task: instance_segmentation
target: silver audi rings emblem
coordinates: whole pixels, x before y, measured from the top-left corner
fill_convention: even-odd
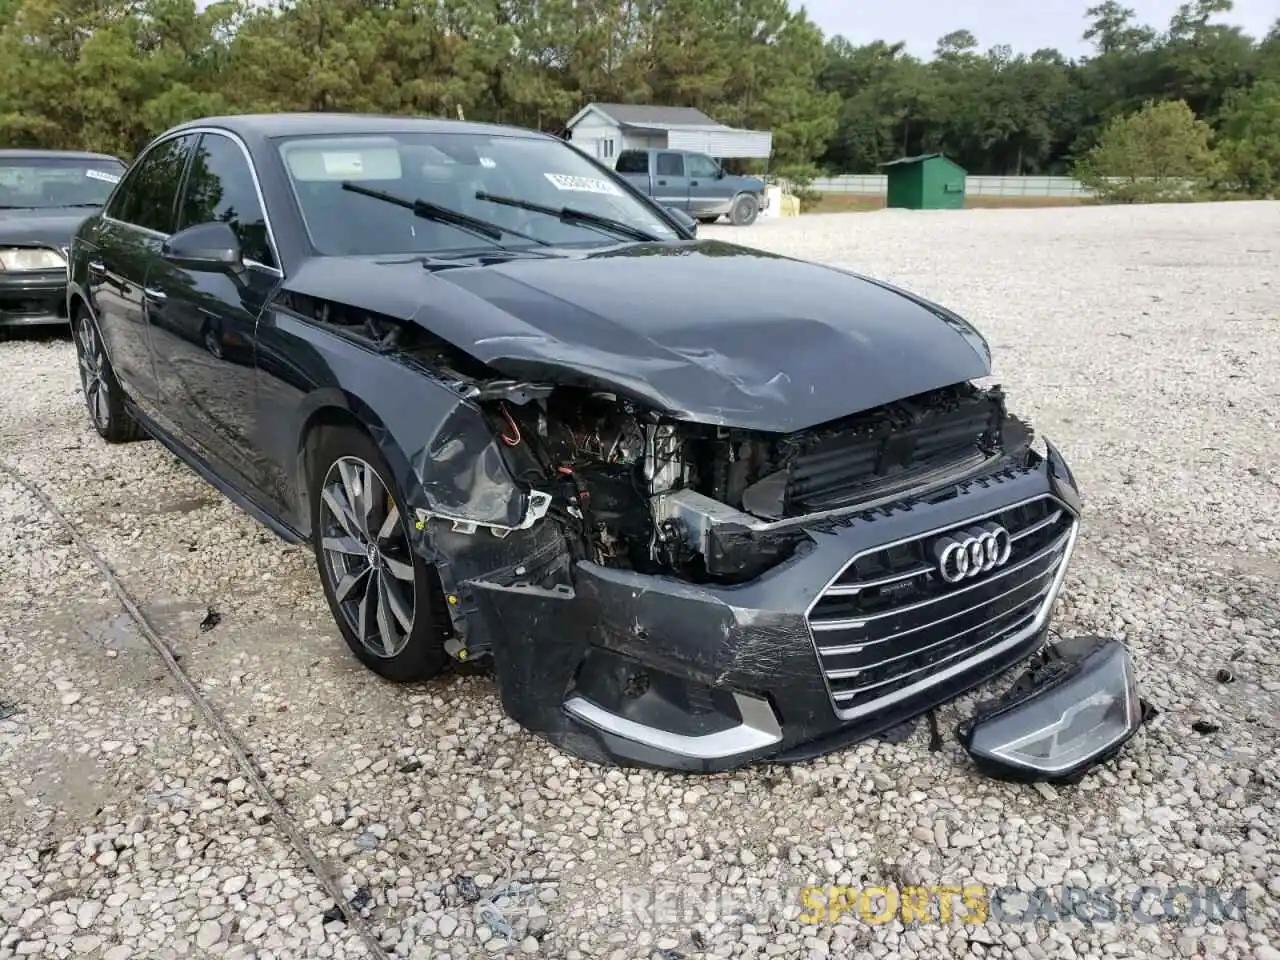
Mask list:
[[[933,546],[933,554],[940,575],[947,583],[956,583],[982,575],[1004,565],[1009,559],[1012,549],[1012,539],[1008,531],[997,523],[992,522],[969,529],[955,532],[939,539]]]

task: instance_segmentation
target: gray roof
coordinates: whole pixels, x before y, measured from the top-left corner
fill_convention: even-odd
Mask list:
[[[675,106],[660,106],[602,103],[592,103],[595,108],[623,126],[636,126],[641,127],[651,124],[701,126],[721,126],[717,122],[696,108]]]

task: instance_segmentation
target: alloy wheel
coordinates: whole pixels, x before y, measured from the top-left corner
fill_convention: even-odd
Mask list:
[[[407,530],[398,507],[381,477],[369,463],[357,457],[340,457],[330,466],[321,489],[320,529],[324,566],[337,604],[355,636],[372,655],[389,660],[404,651],[412,631],[416,608],[415,574]]]
[[[109,427],[109,387],[104,376],[105,359],[103,355],[100,341],[92,321],[86,316],[82,316],[78,327],[78,354],[81,380],[87,407],[97,427],[104,430]]]

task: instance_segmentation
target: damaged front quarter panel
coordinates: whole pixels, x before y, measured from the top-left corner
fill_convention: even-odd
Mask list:
[[[256,335],[263,402],[289,409],[292,416],[262,420],[262,443],[288,463],[287,449],[307,439],[309,425],[331,408],[347,412],[372,434],[394,472],[411,511],[513,530],[526,523],[540,501],[514,480],[499,449],[500,439],[481,408],[482,394],[474,377],[487,371],[472,359],[395,314],[350,306],[322,295],[331,292],[322,271],[305,271],[279,293]],[[536,394],[537,387],[506,383],[501,394],[525,399]],[[407,309],[407,305],[388,298],[386,308]],[[290,485],[303,490],[300,475]],[[306,516],[299,516],[299,529],[305,529]]]
[[[478,408],[470,402],[460,400],[428,444],[409,457],[409,465],[424,505],[413,511],[420,521],[436,518],[451,522],[462,532],[473,532],[480,527],[486,527],[499,536],[518,529],[526,529],[546,514],[551,498],[549,494],[536,490],[523,490],[517,486],[498,446],[499,442]]]

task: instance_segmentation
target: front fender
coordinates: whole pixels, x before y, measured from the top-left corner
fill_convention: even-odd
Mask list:
[[[257,358],[265,416],[260,419],[263,446],[272,460],[286,466],[296,502],[305,502],[302,453],[312,428],[338,412],[358,422],[370,433],[387,463],[410,511],[465,518],[483,525],[516,527],[525,515],[528,497],[511,475],[494,434],[479,407],[455,388],[399,353],[379,351],[321,325],[277,310],[258,327]],[[305,526],[307,511],[298,509]]]

